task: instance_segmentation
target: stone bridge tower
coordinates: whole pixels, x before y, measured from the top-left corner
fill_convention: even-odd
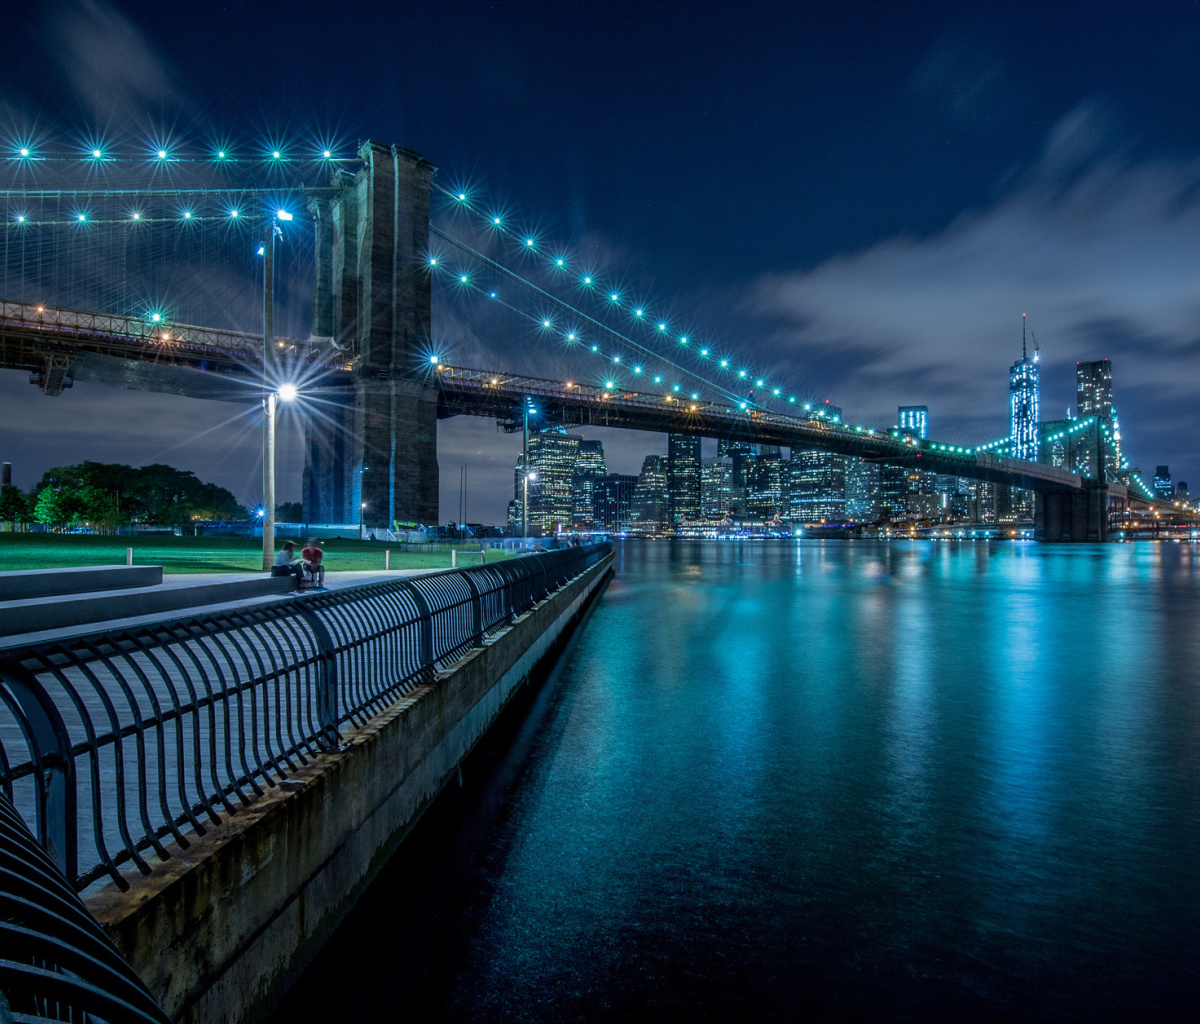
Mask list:
[[[410,149],[367,142],[358,151],[363,165],[357,173],[339,172],[333,181],[341,193],[309,204],[316,224],[316,278],[313,335],[331,336],[354,364],[352,392],[316,402],[306,422],[303,497],[306,520],[327,523],[358,523],[361,503],[366,526],[390,527],[393,521],[434,524],[438,522],[437,389],[430,381],[431,323],[430,277],[425,262],[428,246],[430,184],[436,168]]]

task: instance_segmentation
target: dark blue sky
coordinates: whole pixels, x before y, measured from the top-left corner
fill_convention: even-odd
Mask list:
[[[1183,479],[1200,475],[1196,391],[1200,362],[1200,9],[1195,2],[1054,4],[818,3],[739,5],[572,3],[550,4],[114,4],[68,0],[32,6],[11,18],[1,112],[9,132],[35,128],[61,140],[98,126],[129,136],[168,128],[181,139],[337,136],[347,150],[365,137],[417,149],[441,168],[439,180],[479,183],[564,246],[586,246],[660,308],[670,308],[810,394],[830,397],[856,419],[886,425],[898,404],[927,403],[937,436],[961,443],[982,441],[1006,432],[1007,367],[1019,354],[1020,314],[1026,311],[1043,347],[1043,416],[1060,415],[1073,398],[1076,359],[1113,358],[1114,391],[1131,460],[1147,471],[1164,461]],[[184,423],[203,429],[229,416],[228,407],[121,394],[136,427],[97,432],[115,393],[77,388],[58,400],[43,399],[17,373],[0,374],[0,447],[27,486],[50,464],[85,457],[137,462],[161,456],[255,498],[254,438],[218,431],[191,445]],[[512,442],[485,422],[443,424],[444,518],[456,514],[458,464],[474,466],[477,517],[499,518],[511,481]],[[614,469],[631,473],[659,439],[605,435]],[[284,476],[297,470],[298,446],[284,450]]]

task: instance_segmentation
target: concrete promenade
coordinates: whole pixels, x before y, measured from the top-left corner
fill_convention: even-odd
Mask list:
[[[88,907],[173,1019],[180,1022],[256,1021],[268,1014],[289,983],[335,928],[498,715],[517,688],[545,671],[612,574],[610,554],[448,665],[359,728],[343,733],[339,750],[322,754],[184,849],[176,848],[145,877],[130,871],[128,893],[108,884],[91,894]],[[332,588],[396,578],[401,573],[329,573],[326,584]]]

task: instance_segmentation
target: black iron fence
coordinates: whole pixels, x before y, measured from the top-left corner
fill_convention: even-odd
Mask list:
[[[611,543],[536,554],[477,567],[294,597],[276,602],[109,630],[0,651],[0,789],[29,822],[40,843],[79,890],[106,878],[124,890],[129,863],[148,874],[151,855],[166,860],[171,841],[181,847],[276,785],[317,753],[337,746],[343,726],[357,726],[412,688],[435,679],[435,672],[608,555]]]

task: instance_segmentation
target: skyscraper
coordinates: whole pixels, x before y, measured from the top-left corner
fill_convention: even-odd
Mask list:
[[[667,494],[666,457],[659,455],[647,455],[644,460],[641,473],[638,477],[631,504],[631,525],[633,529],[649,531],[659,531],[665,528],[667,515]]]
[[[746,468],[744,503],[745,510],[749,515],[768,519],[783,512],[784,472],[788,464],[777,454],[765,454],[754,457]],[[771,446],[776,453],[780,450]]]
[[[813,523],[820,522],[841,522],[846,520],[846,489],[845,456],[821,450],[793,451],[789,465],[786,507],[788,516],[792,521]]]
[[[703,460],[701,471],[701,510],[703,515],[711,518],[722,517],[730,511],[732,504],[733,472],[733,461],[731,457],[718,456]]]
[[[781,458],[781,450],[779,446],[766,445],[722,439],[718,439],[717,452],[718,456],[731,457],[733,465],[733,488],[742,489],[747,486],[746,479],[748,467],[752,465],[753,460],[763,456]]]
[[[595,489],[606,476],[606,464],[601,441],[584,439],[579,442],[578,455],[572,477],[572,519],[575,524],[584,528],[590,527],[596,523],[595,503]]]
[[[550,532],[561,526],[568,527],[572,524],[572,481],[582,438],[556,429],[552,429],[529,435],[529,470],[537,475],[529,483],[529,525]],[[520,455],[517,466],[515,501],[518,507],[518,522],[520,517],[519,506],[523,499],[524,485]]]
[[[1175,497],[1175,490],[1168,465],[1158,465],[1153,480],[1153,489],[1157,497],[1165,501],[1173,501]]]
[[[884,519],[896,519],[907,515],[908,473],[906,468],[881,464],[879,471],[879,516]]]
[[[1010,370],[1010,419],[1013,457],[1033,462],[1038,460],[1038,428],[1040,411],[1039,354],[1036,347],[1031,358],[1027,353],[1024,331],[1024,318],[1023,314],[1023,350],[1022,359],[1013,364]]]
[[[928,439],[928,406],[910,406],[898,408],[898,428],[902,431],[923,440]]]
[[[1097,413],[1102,419],[1111,418],[1113,413],[1112,402],[1112,376],[1111,363],[1109,359],[1077,362],[1077,417],[1082,419]]]
[[[699,519],[701,503],[701,438],[685,435],[669,434],[668,439],[667,474],[668,500],[668,523],[673,526],[683,521]]]
[[[639,477],[631,475],[607,474],[593,491],[595,503],[595,516],[597,524],[608,530],[630,530],[633,494]]]
[[[860,523],[869,523],[877,521],[880,517],[880,466],[876,463],[870,463],[860,458],[845,457],[845,479],[846,517],[848,521]]]

